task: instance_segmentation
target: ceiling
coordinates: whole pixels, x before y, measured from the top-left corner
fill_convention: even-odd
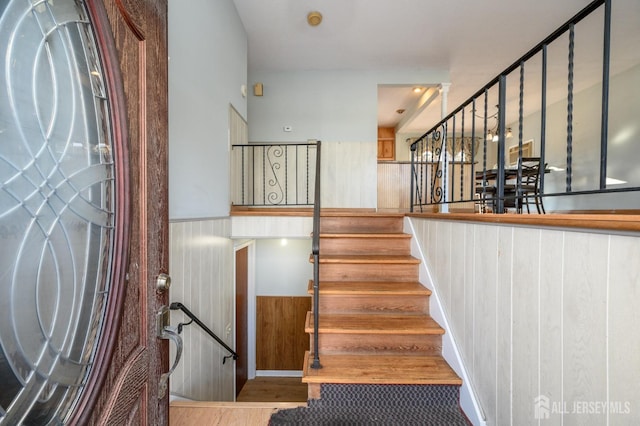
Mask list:
[[[591,0],[465,0],[459,1],[397,0],[233,0],[248,34],[249,69],[262,71],[317,70],[448,70],[451,84],[448,95],[448,107],[456,107],[588,4]],[[424,102],[425,93],[415,94],[410,90],[417,85],[435,91],[438,81],[407,81],[407,86],[379,87],[379,125],[396,126],[406,113],[416,110],[418,102]],[[404,131],[423,132],[438,122],[441,116],[440,96],[431,96],[432,101],[402,123]],[[320,11],[324,18],[317,28],[307,25],[306,18],[309,11]],[[405,109],[405,113],[397,114],[397,109]]]

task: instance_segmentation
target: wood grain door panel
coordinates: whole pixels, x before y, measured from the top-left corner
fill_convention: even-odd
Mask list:
[[[285,370],[294,371],[301,370],[304,359],[304,352],[309,349],[309,337],[305,332],[305,320],[307,312],[311,309],[311,297],[275,296],[257,296],[256,313],[257,322],[256,329],[256,370]]]
[[[122,88],[126,104],[125,117],[130,149],[129,155],[131,212],[128,277],[124,295],[122,314],[112,359],[106,370],[102,392],[93,411],[85,414],[93,424],[120,424],[159,425],[168,423],[168,396],[158,399],[158,384],[160,375],[168,369],[168,344],[156,338],[154,317],[159,308],[168,303],[167,295],[155,291],[156,275],[168,272],[167,121],[167,0],[109,0],[104,5],[115,43],[118,64],[107,64],[113,67],[118,66],[122,77]]]

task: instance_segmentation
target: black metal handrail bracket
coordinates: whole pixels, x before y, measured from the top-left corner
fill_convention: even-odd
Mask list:
[[[546,187],[543,173],[540,182],[541,197],[563,197],[568,196],[640,191],[636,181],[623,186],[613,187],[607,185],[607,153],[614,149],[624,149],[609,145],[609,97],[612,18],[612,0],[594,0],[555,31],[494,78],[415,141],[410,146],[412,169],[410,187],[411,211],[424,205],[432,205],[475,202],[478,198],[492,202],[496,213],[504,213],[505,199],[514,195],[505,195],[504,168],[518,163],[511,155],[506,156],[507,138],[514,137],[517,144],[511,144],[519,160],[534,154],[524,150],[525,129],[528,135],[537,134],[536,148],[542,164],[557,164],[555,173],[564,173],[565,181],[563,186],[559,175],[551,176]],[[602,85],[601,120],[599,132],[590,132],[600,138],[600,156],[586,165],[583,157],[578,169],[573,148],[584,142],[584,137],[573,129],[576,121],[574,110],[574,54],[577,25],[595,12],[601,13],[603,21],[602,46],[602,72],[596,83]],[[560,149],[549,150],[546,144],[548,135],[547,111],[550,102],[558,102],[548,98],[548,87],[566,85],[566,133],[555,137],[556,141],[566,138],[566,157]],[[556,52],[566,48],[566,80],[557,76],[553,82],[548,82],[548,48],[555,42]],[[584,182],[579,189],[575,181],[585,182],[590,176],[600,176],[596,187]],[[539,124],[524,121],[533,112],[540,113]],[[499,177],[489,185],[486,178],[488,169]],[[532,105],[529,111],[525,111],[524,104]],[[539,110],[531,111],[533,105],[539,105]],[[531,69],[529,79],[525,78]],[[617,3],[613,7],[623,7]]]
[[[319,357],[319,348],[318,344],[319,336],[319,285],[320,249],[320,229],[321,191],[320,187],[321,175],[321,141],[317,141],[316,166],[315,177],[313,227],[312,246],[312,252],[314,268],[313,275],[313,285],[314,295],[313,299],[314,329],[313,335],[314,347],[313,349],[314,357],[311,368],[317,369],[322,368]]]
[[[181,333],[184,326],[189,325],[194,322],[211,337],[215,340],[225,349],[230,353],[230,355],[223,357],[223,363],[224,365],[227,359],[232,358],[234,361],[238,359],[238,354],[232,349],[223,341],[211,330],[194,314],[183,304],[179,302],[174,302],[170,304],[170,310],[181,310],[186,316],[190,318],[190,321],[186,323],[180,323],[178,326],[178,333]]]

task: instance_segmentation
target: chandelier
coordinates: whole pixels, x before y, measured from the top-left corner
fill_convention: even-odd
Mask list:
[[[498,142],[500,133],[498,116],[499,112],[499,105],[496,105],[496,112],[493,114],[487,117],[487,123],[490,120],[495,120],[495,124],[491,127],[487,129],[486,140],[494,142]],[[505,134],[504,134],[507,139],[513,137],[511,127],[507,127]],[[485,117],[476,114],[476,117],[484,119]]]

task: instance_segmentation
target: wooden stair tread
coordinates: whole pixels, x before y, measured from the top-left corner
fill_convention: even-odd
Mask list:
[[[308,350],[305,354],[303,382],[308,383],[402,384],[462,385],[462,380],[441,356],[413,356],[391,355],[355,355],[333,354],[320,355],[321,370],[310,368],[313,361],[313,356]]]
[[[352,232],[348,233],[321,233],[319,238],[345,238],[380,239],[395,238],[410,239],[412,238],[411,234],[399,233],[391,233],[381,232],[377,233],[373,232]]]
[[[320,383],[461,385],[462,381],[442,356],[442,336],[446,331],[428,314],[431,291],[419,283],[419,259],[411,255],[411,235],[404,232],[403,213],[354,212],[336,211],[322,216],[319,232],[321,251],[318,262],[322,265],[320,269],[319,298],[316,308],[320,312],[318,340],[313,337],[314,325],[313,312],[307,312],[304,331],[310,335],[310,350],[305,353],[302,381],[308,385],[310,399],[321,399]],[[313,350],[319,352],[322,368],[312,370]],[[313,295],[313,280],[309,280],[308,293]]]
[[[322,281],[319,289],[320,295],[377,295],[384,296],[403,295],[430,296],[432,292],[417,281],[398,282],[386,281],[375,282],[377,281]],[[308,294],[313,294],[313,280],[309,280],[308,289]]]
[[[332,264],[419,264],[421,260],[409,255],[320,255],[320,263]],[[313,258],[312,254],[309,258],[313,264]]]
[[[380,335],[389,334],[399,334],[440,335],[444,334],[444,329],[434,320],[429,315],[419,314],[408,315],[396,314],[355,314],[329,313],[327,314],[320,314],[319,325],[319,333],[326,333],[355,334],[376,334]],[[313,312],[308,312],[305,323],[305,332],[309,333],[313,333],[314,329],[314,323]]]
[[[321,209],[320,213],[321,217],[348,217],[367,218],[371,217],[380,218],[404,218],[405,213],[401,213],[385,212],[382,213],[374,211],[368,211],[348,209],[338,209],[334,210],[328,209]]]

